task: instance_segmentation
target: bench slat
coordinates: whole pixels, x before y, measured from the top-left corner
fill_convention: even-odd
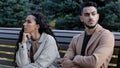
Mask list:
[[[9,45],[16,46],[17,40],[12,40],[4,39],[0,39],[0,44],[5,44]]]
[[[2,64],[8,66],[15,66],[15,64],[12,60],[12,62],[10,61],[2,60],[0,59],[0,64]]]
[[[9,68],[11,67],[4,66],[0,66],[0,68]],[[13,66],[12,68],[14,68]]]
[[[0,51],[6,51],[11,52],[15,52],[15,48],[3,47],[0,46]]]
[[[108,68],[116,68],[116,66],[108,66]]]
[[[11,59],[13,60],[14,58],[14,54],[10,54],[0,53],[0,58],[4,58]]]
[[[63,57],[68,47],[68,46],[70,43],[73,37],[74,36],[78,34],[80,34],[84,32],[82,31],[78,31],[64,30],[53,30],[53,31],[58,42],[58,44],[60,47],[60,52],[59,50],[61,58]],[[0,45],[2,44],[10,46],[8,45],[10,45],[15,47],[16,45],[16,43],[18,39],[19,31],[22,29],[20,28],[0,28]],[[114,65],[120,66],[120,54],[119,56],[120,52],[120,33],[116,32],[113,32],[115,37],[115,46],[113,56],[111,60],[108,68],[116,68],[116,66]],[[3,53],[0,52],[0,60],[0,64],[11,66],[15,66],[15,63],[11,62],[13,61],[8,61],[1,59],[2,58],[4,58],[13,59],[14,55],[14,53],[13,54],[9,54]],[[4,51],[9,52],[15,52],[15,49],[13,48],[4,47],[0,46],[0,51]]]
[[[18,35],[8,34],[0,34],[0,39],[10,39],[17,40],[18,39]]]
[[[10,30],[0,30],[0,34],[17,34],[18,35],[20,31],[16,31]]]

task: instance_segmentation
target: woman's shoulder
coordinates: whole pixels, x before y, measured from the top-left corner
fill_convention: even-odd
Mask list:
[[[54,41],[55,40],[54,37],[46,33],[43,33],[44,39],[46,39],[48,41]]]

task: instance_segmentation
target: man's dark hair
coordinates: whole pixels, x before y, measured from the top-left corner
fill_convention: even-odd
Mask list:
[[[86,1],[88,2],[85,2],[82,4],[81,5],[80,13],[82,14],[83,10],[83,8],[92,6],[96,8],[97,8],[97,4],[96,3],[91,1]]]

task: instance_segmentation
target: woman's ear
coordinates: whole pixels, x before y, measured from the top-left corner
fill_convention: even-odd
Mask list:
[[[38,25],[37,23],[36,29],[38,30],[40,27],[39,23]]]

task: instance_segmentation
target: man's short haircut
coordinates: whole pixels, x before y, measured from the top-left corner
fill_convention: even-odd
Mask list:
[[[96,3],[91,1],[86,1],[88,2],[85,2],[82,4],[81,5],[80,13],[82,14],[83,10],[83,8],[92,6],[96,8],[97,10],[97,4]]]

